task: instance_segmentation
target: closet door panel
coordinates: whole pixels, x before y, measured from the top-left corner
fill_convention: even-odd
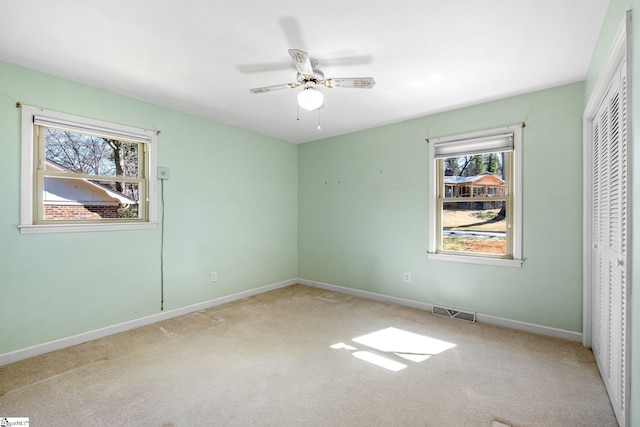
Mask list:
[[[592,203],[591,220],[593,245],[591,254],[592,320],[592,348],[619,423],[624,426],[625,413],[626,365],[626,328],[627,269],[628,197],[628,164],[627,95],[625,66],[623,62],[617,77],[613,81],[592,121]]]

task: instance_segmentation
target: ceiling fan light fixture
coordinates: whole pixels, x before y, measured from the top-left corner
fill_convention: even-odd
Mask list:
[[[339,87],[348,88],[371,89],[375,84],[375,80],[371,77],[334,78],[326,79],[322,71],[318,69],[319,65],[318,61],[310,57],[306,52],[296,49],[289,49],[289,54],[297,70],[296,82],[261,87],[250,89],[249,93],[258,94],[290,88],[296,88],[300,87],[303,89],[297,94],[298,110],[298,121],[300,108],[310,111],[317,111],[323,107],[324,97],[322,92],[316,89],[317,85],[322,85],[328,88]]]
[[[306,110],[312,111],[320,108],[323,104],[323,96],[322,92],[310,87],[308,87],[298,93],[297,97],[298,103],[300,107]]]

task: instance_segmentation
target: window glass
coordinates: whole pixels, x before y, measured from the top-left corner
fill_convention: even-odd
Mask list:
[[[140,154],[144,152],[141,142],[133,142],[62,129],[35,125],[40,147],[39,152],[44,152],[44,169],[40,161],[38,175],[42,177],[42,189],[37,191],[42,193],[42,205],[38,211],[38,222],[57,221],[59,222],[137,220],[143,219],[144,210],[140,206],[141,185],[145,183],[141,176],[141,166],[144,162]]]
[[[119,176],[139,178],[139,157],[140,143],[112,139],[65,130],[43,127],[45,131],[45,156],[48,162],[52,162],[64,168],[65,170],[88,175]]]
[[[135,219],[140,219],[141,210],[139,206],[139,184],[130,182],[90,180],[85,179],[61,177],[44,177],[42,220],[47,221],[89,221]]]
[[[439,160],[442,164],[440,177],[444,190],[444,200],[442,200],[441,225],[442,244],[441,251],[447,251],[480,254],[507,255],[506,236],[507,229],[506,224],[507,209],[506,186],[504,171],[505,152],[492,152],[484,154],[450,157]]]

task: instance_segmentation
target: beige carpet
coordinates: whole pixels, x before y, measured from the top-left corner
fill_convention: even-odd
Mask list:
[[[438,317],[425,312],[303,286],[296,285],[8,365],[0,368],[0,416],[30,417],[31,426],[490,426],[617,426],[591,352],[579,344],[491,326]]]

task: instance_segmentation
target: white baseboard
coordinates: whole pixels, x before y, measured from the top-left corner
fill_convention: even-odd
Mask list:
[[[297,283],[309,286],[328,290],[373,300],[375,300],[395,304],[408,307],[426,311],[432,311],[432,304],[394,297],[356,289],[338,286],[320,282],[305,280],[307,279],[298,279]]]
[[[286,281],[265,286],[191,305],[155,314],[95,330],[90,331],[6,353],[0,355],[0,366],[53,351],[69,347],[93,340],[172,318],[252,296],[288,286],[298,283],[297,279],[291,279]]]
[[[582,343],[582,333],[578,332],[529,323],[477,313],[475,319],[479,322],[505,327],[512,329],[534,333],[541,335]]]
[[[291,279],[285,281],[245,291],[230,295],[129,321],[95,330],[67,337],[6,353],[0,355],[0,366],[53,351],[69,347],[93,340],[187,314],[212,307],[296,284],[300,284],[373,300],[385,302],[431,312],[433,308],[432,304],[365,291],[304,279]],[[476,317],[477,321],[504,327],[577,342],[583,341],[581,333],[523,322],[477,313]]]
[[[512,329],[534,333],[541,335],[564,339],[576,342],[582,342],[582,333],[529,323],[477,313],[475,319],[479,322],[505,327]],[[431,312],[433,307],[432,304],[384,295],[325,283],[312,281],[304,279],[298,279],[296,283],[337,292],[374,300],[405,306]]]

